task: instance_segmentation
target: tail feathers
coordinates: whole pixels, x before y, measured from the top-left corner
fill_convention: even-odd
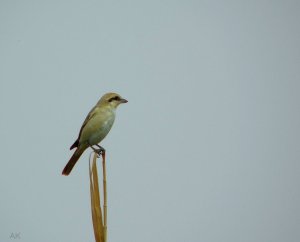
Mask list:
[[[82,154],[85,150],[85,149],[80,148],[82,149],[77,148],[74,153],[65,167],[62,172],[62,175],[66,175],[65,176],[69,175],[71,171]]]

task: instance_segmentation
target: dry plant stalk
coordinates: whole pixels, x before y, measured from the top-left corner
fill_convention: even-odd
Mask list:
[[[103,206],[104,214],[104,226],[103,224],[104,230],[104,242],[108,241],[107,240],[107,197],[106,180],[106,168],[105,157],[105,153],[106,152],[102,153],[102,162],[103,178],[103,186],[104,202]]]
[[[104,202],[103,206],[104,216],[102,216],[102,212],[100,202],[100,197],[98,179],[97,167],[96,162],[98,156],[95,152],[93,158],[92,164],[92,166],[90,161],[89,166],[90,188],[91,198],[91,202],[92,218],[94,231],[95,241],[98,242],[106,242],[107,240],[107,200],[106,179],[105,153],[102,154],[103,176],[103,186]]]

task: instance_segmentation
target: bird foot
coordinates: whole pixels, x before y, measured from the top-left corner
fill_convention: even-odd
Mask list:
[[[97,154],[98,158],[105,154],[105,149],[102,147],[98,145],[95,146],[100,147],[98,149],[93,147],[92,145],[91,147],[96,154]]]

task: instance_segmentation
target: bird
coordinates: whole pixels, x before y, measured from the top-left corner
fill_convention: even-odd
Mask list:
[[[103,95],[97,103],[91,110],[88,114],[84,121],[82,125],[77,139],[70,148],[71,151],[74,147],[76,149],[72,156],[62,171],[62,175],[68,176],[72,170],[78,160],[85,150],[90,147],[96,152],[105,152],[105,149],[98,144],[104,139],[111,129],[115,119],[116,114],[116,110],[119,105],[123,103],[129,102],[116,93],[111,92]],[[98,150],[93,147],[95,145],[100,148]]]

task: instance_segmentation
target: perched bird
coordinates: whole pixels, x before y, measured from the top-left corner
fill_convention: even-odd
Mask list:
[[[62,172],[62,175],[69,175],[74,166],[80,157],[87,148],[90,147],[95,150],[92,146],[95,145],[99,147],[101,152],[105,150],[102,147],[98,145],[106,136],[109,132],[114,122],[115,118],[115,112],[117,107],[122,103],[127,103],[127,100],[122,98],[119,94],[113,93],[108,93],[103,95],[96,105],[92,109],[88,114],[80,130],[78,138],[70,148],[71,149],[76,148],[74,153],[65,167]]]

